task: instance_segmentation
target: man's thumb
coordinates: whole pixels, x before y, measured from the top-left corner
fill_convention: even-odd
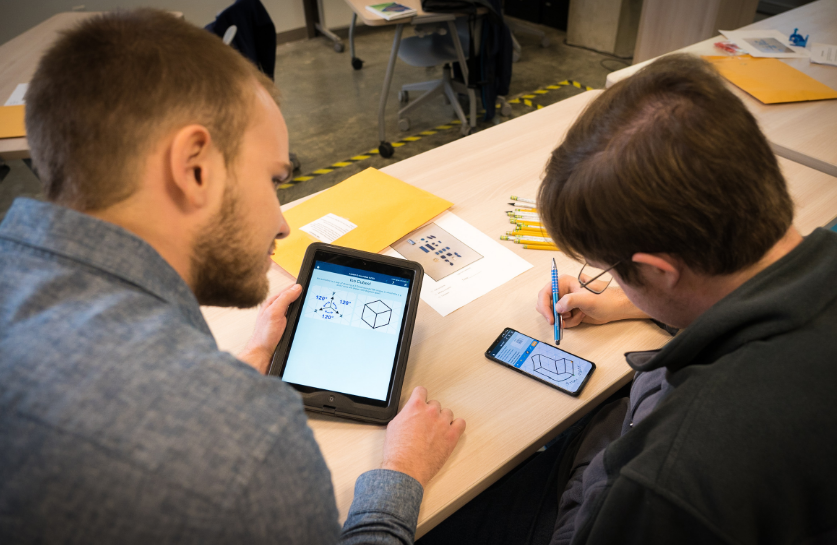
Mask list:
[[[573,294],[567,294],[559,300],[555,305],[555,309],[558,313],[563,314],[569,312],[575,308],[574,302],[574,298]]]

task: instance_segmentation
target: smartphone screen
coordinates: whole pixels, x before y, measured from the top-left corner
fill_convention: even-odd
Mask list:
[[[485,354],[488,358],[507,365],[540,381],[553,386],[571,395],[578,395],[595,367],[593,363],[543,342],[522,334],[507,327]]]

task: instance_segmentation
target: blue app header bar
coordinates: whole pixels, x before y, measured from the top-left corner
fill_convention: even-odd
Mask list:
[[[389,275],[382,273],[364,270],[320,261],[315,261],[315,269],[333,273],[381,283],[403,287],[409,287],[412,280]]]

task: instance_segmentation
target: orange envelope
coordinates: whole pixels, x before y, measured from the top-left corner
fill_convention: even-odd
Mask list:
[[[25,137],[24,111],[25,105],[19,105],[17,106],[6,106],[0,107],[0,138],[8,138]]]
[[[333,214],[358,226],[333,241],[337,245],[377,253],[451,207],[452,203],[381,172],[373,168],[369,168],[289,210],[284,216],[291,227],[291,234],[285,239],[276,242],[273,260],[294,277],[298,276],[305,252],[309,245],[318,240],[299,229],[329,214]]]
[[[722,76],[763,103],[768,104],[831,99],[837,98],[837,91],[816,80],[776,58],[754,58],[748,55],[732,57],[705,56],[704,59],[713,64]]]

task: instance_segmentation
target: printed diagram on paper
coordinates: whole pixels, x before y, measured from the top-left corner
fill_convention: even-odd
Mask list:
[[[394,301],[372,294],[355,293],[347,291],[335,290],[326,286],[311,286],[302,317],[326,321],[333,324],[360,328],[395,335],[400,331],[402,305]]]
[[[431,223],[411,233],[393,244],[391,247],[407,259],[419,262],[423,267],[427,275],[437,282],[471,264],[483,258],[482,255],[435,223]]]

